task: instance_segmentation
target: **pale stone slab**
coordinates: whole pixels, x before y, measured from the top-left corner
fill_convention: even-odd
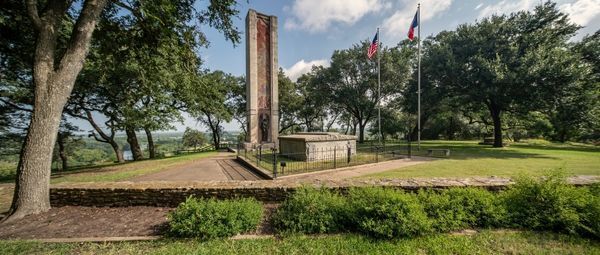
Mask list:
[[[325,132],[306,132],[302,133],[297,133],[292,135],[282,136],[279,137],[279,145],[280,153],[284,156],[298,160],[313,161],[325,160],[342,159],[356,154],[356,136]]]

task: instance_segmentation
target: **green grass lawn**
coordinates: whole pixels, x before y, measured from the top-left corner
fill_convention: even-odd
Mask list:
[[[142,161],[108,165],[106,166],[85,168],[67,172],[55,174],[51,180],[51,183],[74,182],[102,182],[121,181],[138,176],[158,172],[174,166],[187,163],[189,161],[216,155],[218,152],[213,151],[209,152],[192,153],[162,159],[144,160]]]
[[[210,151],[208,152],[202,152],[185,154],[159,159],[150,159],[136,162],[116,163],[101,163],[97,165],[87,166],[76,166],[71,168],[67,171],[61,172],[53,172],[52,175],[51,183],[72,182],[99,182],[122,181],[133,177],[157,172],[193,160],[216,155],[217,151]],[[15,177],[16,165],[0,162],[0,183],[14,183]]]
[[[566,175],[600,175],[600,148],[594,146],[581,144],[558,144],[535,140],[530,142],[515,143],[503,148],[494,148],[484,145],[478,145],[476,141],[423,141],[420,151],[415,151],[413,155],[425,155],[428,148],[451,149],[451,155],[447,159],[379,173],[362,177],[373,178],[397,178],[420,177],[455,177],[478,176],[517,176],[521,174],[525,174],[537,176],[545,173],[549,170],[561,169]],[[416,144],[412,144],[414,149],[416,150]]]
[[[297,236],[277,239],[218,240],[205,242],[194,240],[167,240],[136,242],[87,243],[48,243],[16,241],[0,241],[0,254],[152,254],[290,254],[439,254],[600,254],[600,242],[596,241],[563,235],[547,233],[499,231],[485,231],[474,235],[460,235],[440,234],[408,239],[403,239],[387,241],[380,241],[349,234],[329,236]]]
[[[204,158],[216,155],[216,151],[205,152],[185,154],[162,159],[145,160],[136,162],[120,163],[114,163],[100,166],[78,167],[66,172],[53,173],[51,180],[52,184],[70,182],[102,182],[123,181],[138,176],[158,172],[178,165],[185,164],[193,160]],[[10,186],[3,187],[0,191],[0,213],[5,211],[10,207],[10,203],[13,194],[12,183],[14,183],[14,168],[7,167],[5,168],[0,168],[0,177],[5,177],[0,179],[0,183],[5,183]]]
[[[12,163],[1,161],[0,162],[0,183],[9,182],[14,182],[16,170],[16,163]]]

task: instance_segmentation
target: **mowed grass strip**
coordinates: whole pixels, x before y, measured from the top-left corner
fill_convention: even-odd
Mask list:
[[[359,178],[399,178],[422,177],[459,177],[482,176],[497,176],[512,177],[524,174],[536,176],[547,174],[549,170],[561,169],[566,175],[600,175],[600,149],[596,146],[577,144],[558,144],[535,140],[521,143],[514,143],[507,147],[501,148],[494,148],[488,145],[478,145],[476,141],[423,141],[420,151],[416,151],[416,143],[412,143],[414,155],[425,155],[428,149],[450,149],[451,153],[450,157],[440,160],[424,164],[397,169],[366,176]]]
[[[67,172],[63,175],[56,176],[51,179],[51,183],[76,182],[104,182],[121,181],[138,176],[158,172],[174,166],[185,164],[192,160],[196,160],[216,155],[218,153],[213,151],[214,152],[207,152],[195,153],[179,156],[171,157],[163,159],[152,159],[135,162],[131,162],[100,167],[95,167],[79,170],[72,172]]]
[[[450,254],[600,254],[600,242],[592,240],[558,234],[548,233],[509,231],[484,231],[473,235],[439,234],[414,238],[379,241],[356,235],[347,234],[320,236],[292,236],[279,239],[273,238],[259,239],[202,241],[191,239],[147,241],[139,242],[83,243],[48,243],[17,241],[0,241],[0,254],[156,254],[296,254]]]

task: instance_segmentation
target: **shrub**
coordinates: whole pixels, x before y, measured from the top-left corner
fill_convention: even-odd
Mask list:
[[[323,188],[317,189],[310,187],[304,187],[299,189],[285,201],[280,206],[273,217],[273,225],[278,232],[287,233],[332,233],[340,230],[343,224],[340,220],[345,200],[340,195],[327,190]]]
[[[381,238],[407,237],[420,235],[429,232],[431,227],[430,222],[419,201],[416,196],[407,194],[401,191],[396,191],[391,189],[377,188],[356,188],[349,191],[348,203],[347,218],[354,229],[371,236]]]
[[[221,237],[227,237],[242,233],[251,231],[256,229],[262,218],[263,210],[261,203],[253,199],[248,198],[231,200],[199,199],[188,197],[185,202],[180,204],[173,212],[169,213],[168,218],[171,235],[182,237],[198,237],[204,239],[211,239]]]
[[[518,226],[536,230],[550,230],[569,233],[574,233],[582,227],[582,213],[591,199],[591,195],[587,189],[577,188],[567,184],[564,178],[561,175],[554,173],[543,179],[534,179],[530,177],[521,177],[517,179],[516,183],[503,194],[505,199],[509,220],[514,226]]]
[[[596,237],[596,238],[600,238],[600,182],[590,186],[589,190],[591,194],[586,206],[583,211],[582,216],[582,232],[587,235],[592,235]]]
[[[455,188],[438,192],[431,190],[421,191],[418,196],[423,205],[426,212],[429,217],[433,222],[433,228],[438,231],[444,232],[472,227],[480,227],[487,228],[500,226],[504,220],[506,211],[502,203],[499,202],[497,196],[486,190],[478,188]]]

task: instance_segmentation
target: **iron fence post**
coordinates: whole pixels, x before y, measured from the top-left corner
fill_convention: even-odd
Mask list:
[[[273,168],[273,177],[276,178],[277,176],[277,158],[276,149],[274,148],[272,148],[272,154],[273,164],[272,162]]]
[[[376,146],[375,149],[376,155],[375,159],[376,157],[376,163],[378,163],[379,150],[379,146]]]
[[[348,146],[347,151],[347,164],[350,164],[351,156],[351,146]]]
[[[408,138],[408,158],[411,158],[412,157],[411,153],[412,155],[411,148],[411,138],[409,133]]]
[[[334,162],[333,167],[335,170],[336,166],[336,162],[337,160],[336,161],[337,156],[336,158],[337,152],[337,147],[338,146],[334,147]]]

